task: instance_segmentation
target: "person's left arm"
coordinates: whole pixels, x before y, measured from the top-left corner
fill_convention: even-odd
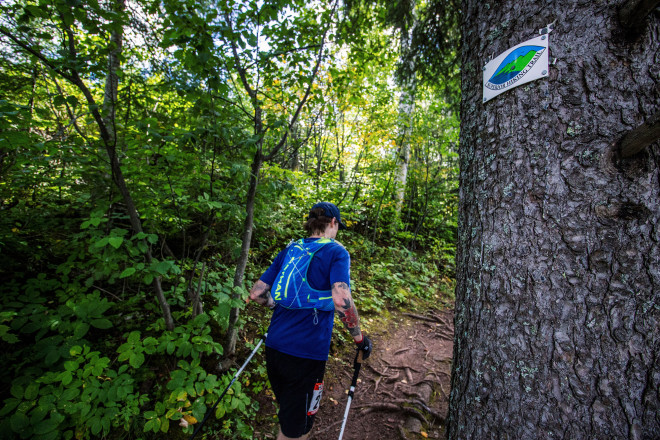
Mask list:
[[[337,272],[331,271],[332,296],[336,312],[342,322],[348,330],[363,355],[363,360],[365,360],[370,356],[373,346],[369,338],[362,333],[357,309],[351,293],[349,282],[350,278],[350,256],[346,250],[335,259]]]
[[[353,337],[356,343],[361,342],[363,338],[360,326],[358,312],[352,297],[350,288],[346,282],[335,282],[332,287],[332,296],[336,311],[340,319]]]

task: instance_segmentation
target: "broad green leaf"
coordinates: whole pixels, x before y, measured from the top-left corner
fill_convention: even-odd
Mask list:
[[[129,363],[133,368],[138,368],[144,363],[145,359],[145,358],[144,354],[137,352],[135,352],[130,354]]]
[[[154,268],[157,272],[163,275],[165,275],[173,264],[169,261],[160,261]]]
[[[164,418],[159,418],[160,424],[161,422],[160,428],[161,432],[165,433],[168,432],[169,426],[169,421],[168,419],[163,417]]]
[[[88,424],[91,428],[91,431],[93,435],[97,435],[101,432],[102,428],[102,425],[100,417],[95,415]]]
[[[96,328],[101,329],[107,329],[112,327],[113,325],[111,321],[107,319],[103,318],[99,319],[95,319],[90,322],[91,325]]]
[[[131,344],[135,344],[139,342],[141,337],[141,332],[136,330],[129,333],[127,340],[127,342]]]
[[[25,429],[29,424],[29,419],[23,412],[17,412],[12,415],[10,419],[10,423],[11,427],[14,432],[19,433]]]
[[[77,369],[79,365],[78,362],[74,361],[65,361],[64,364],[65,370],[68,371],[72,372]]]
[[[80,323],[75,324],[74,333],[74,335],[76,339],[80,339],[84,337],[87,333],[89,330],[89,326],[88,324],[83,322],[78,322]]]
[[[18,399],[22,399],[24,396],[24,387],[18,384],[13,384],[10,390],[10,391],[13,396]]]
[[[25,390],[25,393],[24,398],[27,400],[33,400],[38,396],[39,388],[39,384],[35,383],[30,383]]]
[[[37,424],[34,428],[34,433],[40,435],[46,434],[56,429],[59,423],[51,417],[47,419],[43,420]]]
[[[123,242],[123,237],[110,237],[108,240],[109,244],[116,249],[118,249],[121,245]]]
[[[45,361],[45,362],[47,366],[51,366],[52,365],[60,359],[60,354],[58,350],[53,349],[51,350],[50,350],[46,356]]]
[[[61,399],[64,400],[71,400],[76,397],[80,394],[80,389],[78,388],[67,388],[62,394]]]
[[[156,418],[150,421],[153,422],[153,426],[152,430],[155,434],[159,430],[161,425],[161,421],[160,418]]]
[[[204,402],[204,398],[203,397],[201,398],[197,398],[193,403],[192,407],[192,411],[193,415],[196,419],[201,420],[204,416],[207,408]]]
[[[107,245],[109,241],[109,237],[105,237],[95,243],[94,246],[98,248],[103,247]]]
[[[0,417],[4,418],[4,417],[13,412],[16,407],[22,402],[22,399],[10,398],[4,401],[5,406],[0,409]]]
[[[130,268],[126,268],[120,275],[120,278],[124,278],[128,277],[132,275],[136,272],[136,268],[132,267],[128,267]]]

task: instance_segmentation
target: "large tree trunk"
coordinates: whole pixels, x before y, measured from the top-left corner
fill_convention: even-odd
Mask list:
[[[650,15],[648,30],[633,42],[624,38],[617,15],[621,1],[565,1],[561,2],[504,0],[488,8],[479,0],[464,0],[460,204],[454,359],[448,433],[450,439],[660,439],[659,405],[660,367],[660,148],[657,142],[630,159],[619,158],[615,146],[620,138],[657,112],[660,106],[660,65],[660,20],[657,13]],[[504,93],[484,105],[482,101],[482,67],[489,57],[538,34],[537,30],[556,20],[555,29],[550,35],[550,55],[559,59],[546,78]]]

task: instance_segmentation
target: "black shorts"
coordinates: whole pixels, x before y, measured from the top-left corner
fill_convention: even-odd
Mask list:
[[[302,358],[285,354],[269,347],[266,347],[267,372],[270,383],[280,408],[278,414],[281,431],[286,436],[292,438],[300,437],[306,434],[312,429],[314,418],[319,406],[323,389],[323,379],[325,371],[326,361],[322,361]]]

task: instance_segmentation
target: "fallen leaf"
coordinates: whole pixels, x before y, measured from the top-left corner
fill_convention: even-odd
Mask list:
[[[427,438],[428,438],[428,434],[426,432],[422,431],[421,430],[420,434],[422,437]]]

